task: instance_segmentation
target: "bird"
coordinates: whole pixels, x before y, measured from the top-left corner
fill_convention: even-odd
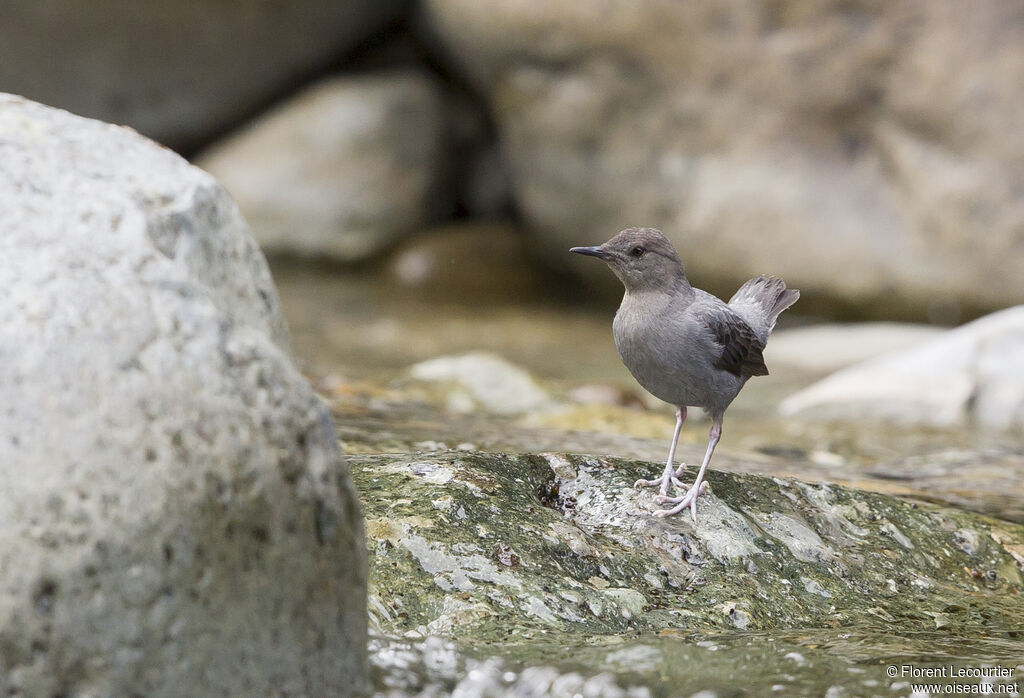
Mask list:
[[[676,408],[676,422],[664,471],[659,478],[637,480],[633,487],[660,487],[654,502],[668,507],[657,510],[654,515],[668,517],[688,508],[695,525],[697,521],[697,499],[708,489],[704,476],[721,436],[724,413],[750,377],[768,375],[762,352],[780,314],[799,300],[800,291],[788,288],[779,277],[759,275],[744,283],[728,302],[689,284],[680,256],[666,236],[657,228],[633,227],[621,231],[601,246],[571,248],[569,252],[596,257],[606,262],[626,289],[613,321],[613,336],[619,356],[631,374],[645,390]],[[706,452],[693,484],[688,486],[679,481],[685,466],[674,467],[675,451],[688,407],[704,408],[712,420]],[[668,496],[670,485],[684,492],[681,496]]]

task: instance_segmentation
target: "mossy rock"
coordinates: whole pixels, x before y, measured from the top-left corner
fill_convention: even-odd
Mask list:
[[[349,460],[365,505],[371,558],[371,623],[391,635],[457,637],[474,645],[515,643],[543,637],[582,638],[636,631],[709,633],[850,627],[911,632],[930,631],[976,636],[988,629],[1019,629],[1024,613],[1020,568],[1024,543],[1024,527],[974,514],[826,484],[711,471],[711,490],[699,500],[699,521],[695,526],[687,516],[655,518],[651,490],[632,489],[631,482],[660,468],[650,463],[575,455],[513,455],[453,451],[427,454],[355,456]]]

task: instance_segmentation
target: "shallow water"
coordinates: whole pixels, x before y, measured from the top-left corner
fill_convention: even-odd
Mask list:
[[[787,631],[768,633],[731,633],[727,635],[633,635],[597,638],[593,643],[573,646],[543,642],[520,646],[500,645],[467,649],[433,638],[423,641],[376,637],[371,641],[372,663],[379,694],[474,695],[583,695],[589,686],[593,695],[678,696],[698,695],[704,698],[742,696],[802,696],[857,697],[929,695],[913,688],[931,684],[943,692],[982,693],[988,684],[988,694],[1017,695],[1024,668],[1020,641],[1001,634],[975,640],[951,639],[939,633],[889,634],[877,629],[846,629],[838,630]]]

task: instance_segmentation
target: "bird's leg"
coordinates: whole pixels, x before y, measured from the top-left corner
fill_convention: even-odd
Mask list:
[[[676,479],[674,462],[675,452],[678,440],[682,426],[686,418],[687,411],[685,406],[678,406],[676,413],[677,419],[664,472],[662,476],[658,478],[649,480],[642,479],[638,480],[634,483],[634,487],[649,486],[660,486],[660,491],[662,495],[667,495],[670,484],[682,484]]]
[[[672,504],[671,508],[661,510],[655,513],[656,516],[667,517],[678,513],[686,507],[690,508],[692,519],[696,524],[696,501],[698,496],[706,491],[707,483],[703,481],[704,476],[713,454],[715,448],[720,438],[722,429],[722,415],[714,415],[709,437],[709,441],[706,453],[694,483],[688,488],[686,493],[680,497],[668,497],[663,495],[655,498],[656,502],[663,504]]]

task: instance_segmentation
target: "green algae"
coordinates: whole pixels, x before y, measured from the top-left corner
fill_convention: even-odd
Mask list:
[[[652,469],[648,463],[572,455],[514,455],[456,451],[437,454],[354,456],[349,460],[367,512],[374,588],[375,627],[392,634],[416,636],[451,627],[475,643],[508,643],[555,631],[564,637],[664,631],[709,632],[853,627],[967,634],[1020,628],[1024,610],[1018,564],[1011,551],[1024,540],[1024,527],[978,515],[830,485],[711,471],[711,493],[700,500],[700,522],[695,526],[685,517],[653,518],[650,490],[634,490],[629,484]]]
[[[779,478],[711,471],[711,491],[701,499],[697,526],[684,517],[656,519],[650,490],[634,490],[629,484],[658,466],[646,462],[564,454],[510,454],[452,451],[436,453],[351,456],[350,465],[364,502],[371,559],[371,626],[378,635],[371,655],[383,681],[403,681],[396,693],[469,691],[468,695],[557,695],[674,696],[709,690],[720,696],[769,695],[908,696],[912,684],[886,674],[889,666],[1002,665],[1024,672],[1024,601],[1020,572],[1024,527],[980,515],[836,486]],[[443,662],[435,656],[440,638],[450,639]],[[404,656],[404,673],[388,663]]]

